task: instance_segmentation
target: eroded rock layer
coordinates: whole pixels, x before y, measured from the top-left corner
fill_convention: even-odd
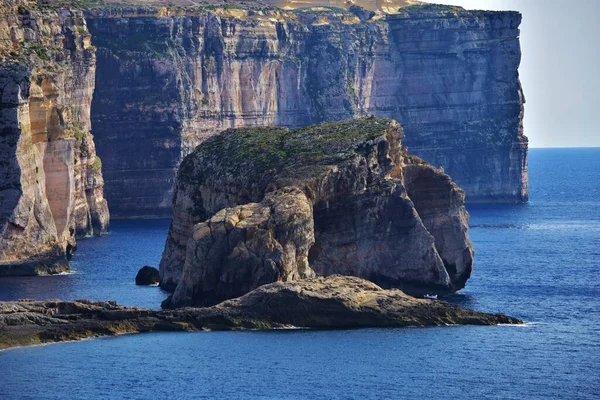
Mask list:
[[[464,208],[464,192],[441,170],[428,165],[416,157],[407,155],[401,144],[402,130],[396,121],[371,117],[290,130],[286,128],[241,128],[228,130],[207,140],[185,158],[179,170],[174,198],[173,218],[160,266],[161,286],[175,289],[168,306],[211,305],[228,298],[237,297],[265,283],[336,274],[359,276],[387,287],[398,287],[417,294],[425,291],[450,292],[462,288],[472,269],[473,250],[468,238],[468,215]]]
[[[0,275],[39,274],[61,272],[69,269],[67,260],[75,245],[75,237],[102,233],[107,230],[109,218],[107,204],[103,196],[103,183],[100,160],[96,155],[94,142],[90,130],[90,108],[95,79],[95,54],[82,12],[69,11],[31,11],[24,7],[5,3],[0,6]]]
[[[99,60],[92,120],[99,153],[105,162],[106,191],[114,216],[169,216],[174,175],[180,160],[205,138],[229,127],[278,125],[293,127],[372,114],[400,121],[406,132],[405,143],[414,154],[446,170],[465,191],[469,202],[521,202],[527,200],[527,143],[522,126],[524,100],[518,77],[520,58],[519,35],[520,13],[468,11],[455,7],[431,6],[409,6],[393,14],[327,8],[287,10],[269,9],[226,9],[186,11],[161,9],[121,8],[88,11],[87,17]]]
[[[81,339],[101,336],[154,331],[191,331],[286,328],[298,327],[336,329],[364,327],[441,326],[451,324],[492,325],[501,324],[522,324],[520,320],[500,314],[488,314],[465,309],[443,302],[415,299],[397,290],[384,290],[369,282],[353,277],[334,276],[284,283],[280,282],[262,286],[246,295],[208,308],[186,308],[175,310],[159,311],[120,306],[114,302],[64,301],[34,301],[0,302],[0,349],[12,347]]]

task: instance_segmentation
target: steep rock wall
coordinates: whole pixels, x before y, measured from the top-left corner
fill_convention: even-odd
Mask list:
[[[115,217],[170,215],[173,176],[181,158],[205,138],[229,127],[276,125],[292,127],[371,114],[397,119],[404,127],[409,150],[433,164],[441,166],[466,190],[468,202],[521,202],[527,200],[527,143],[522,126],[524,100],[518,77],[520,59],[519,34],[520,13],[467,11],[458,8],[410,7],[400,14],[388,15],[380,13],[367,20],[360,14],[341,11],[222,10],[172,15],[150,11],[118,9],[88,12],[88,23],[99,52],[92,121],[100,156],[105,160],[106,191]]]
[[[0,275],[53,273],[68,270],[67,260],[75,245],[76,237],[107,232],[109,218],[107,204],[103,196],[103,182],[100,163],[90,131],[90,108],[95,79],[95,55],[82,13],[70,11],[30,11],[20,5],[1,5],[0,30],[0,164]]]
[[[473,250],[468,238],[468,216],[464,207],[464,193],[443,172],[406,153],[401,145],[402,131],[395,121],[370,117],[289,130],[285,128],[241,128],[228,130],[206,141],[185,158],[179,170],[175,192],[173,218],[160,266],[161,286],[175,290],[167,306],[208,305],[243,294],[265,283],[332,274],[354,275],[387,287],[396,287],[414,293],[455,291],[463,287],[472,270]]]

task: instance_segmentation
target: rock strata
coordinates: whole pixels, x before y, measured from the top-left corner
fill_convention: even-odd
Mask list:
[[[383,8],[373,12],[358,12],[356,8],[345,10],[346,2],[337,2],[338,7],[306,7],[320,2],[277,2],[273,4],[303,8],[288,10],[257,7],[198,9],[191,11],[127,7],[90,10],[85,13],[98,54],[97,82],[92,109],[92,122],[99,153],[105,162],[106,191],[114,216],[169,216],[175,171],[182,158],[206,138],[230,127],[279,125],[292,128],[372,114],[400,121],[406,132],[405,144],[412,152],[435,166],[442,166],[465,191],[469,202],[527,202],[527,142],[522,126],[524,98],[517,73],[521,57],[519,42],[520,13],[505,11],[468,11],[458,7],[426,5],[397,8],[412,2],[395,1],[368,3]]]
[[[174,197],[174,213],[160,267],[162,287],[176,288],[168,304],[175,307],[212,305],[228,298],[237,297],[265,283],[336,274],[359,276],[387,287],[398,287],[415,294],[426,291],[449,292],[462,288],[472,269],[473,251],[468,236],[468,215],[464,208],[464,192],[443,172],[406,153],[401,144],[402,130],[396,121],[371,117],[290,130],[283,128],[230,129],[206,141],[184,160],[179,170]]]
[[[30,10],[20,5],[24,2],[3,2],[0,6],[0,275],[21,275],[54,273],[68,270],[68,259],[76,246],[75,237],[104,233],[108,228],[108,208],[104,198],[101,165],[90,130],[90,108],[94,86],[96,60],[95,54],[82,12],[65,10],[57,11]]]
[[[522,324],[520,320],[500,314],[488,314],[461,308],[444,302],[415,299],[398,290],[385,290],[372,283],[353,277],[334,276],[326,278],[321,277],[292,282],[276,283],[265,285],[237,299],[230,300],[209,308],[186,308],[174,310],[159,311],[121,306],[113,302],[92,302],[84,300],[68,301],[34,301],[0,302],[0,349],[20,346],[140,332],[161,331],[182,331],[264,329],[299,327],[329,329],[372,327],[434,326],[456,324],[488,325],[505,324]]]

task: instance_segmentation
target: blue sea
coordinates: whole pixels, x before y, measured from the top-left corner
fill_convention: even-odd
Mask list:
[[[416,399],[549,399],[600,399],[600,149],[531,149],[530,154],[531,203],[523,205],[470,206],[471,235],[476,251],[475,271],[464,290],[445,299],[480,311],[501,312],[527,320],[527,326],[411,328],[332,331],[299,330],[262,332],[153,333],[13,349],[0,352],[0,399],[125,399],[277,398],[368,399],[391,398]],[[27,278],[0,278],[0,300],[60,298],[112,299],[124,304],[157,308],[166,294],[156,287],[135,287],[133,278],[141,265],[158,265],[169,221],[113,221],[110,235],[80,241],[73,263],[73,275]]]

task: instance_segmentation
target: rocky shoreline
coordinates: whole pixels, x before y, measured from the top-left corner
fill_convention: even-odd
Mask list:
[[[60,300],[0,302],[0,349],[105,336],[147,332],[173,331],[238,330],[260,330],[297,327],[320,329],[345,329],[349,328],[466,325],[522,324],[521,320],[500,314],[488,314],[466,309],[441,301],[435,301],[412,298],[399,290],[385,290],[370,282],[354,277],[336,275],[282,283],[278,282],[262,286],[239,298],[226,301],[215,306],[203,308],[185,308],[161,311],[122,306],[112,301],[94,302],[85,300],[65,301]]]
[[[68,261],[64,257],[58,256],[50,256],[46,257],[42,256],[38,256],[24,261],[16,262],[10,262],[4,263],[0,262],[0,277],[5,276],[35,276],[52,275],[70,272],[70,267]]]

